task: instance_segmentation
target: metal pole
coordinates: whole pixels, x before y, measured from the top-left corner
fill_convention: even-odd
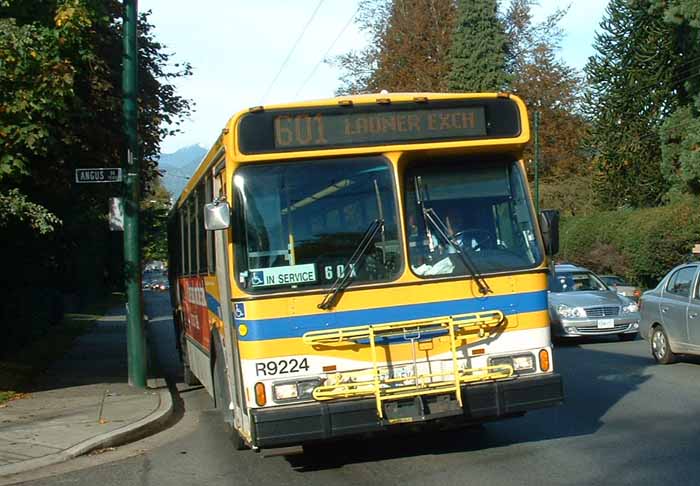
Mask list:
[[[140,158],[138,151],[137,126],[137,93],[138,89],[137,78],[138,67],[137,32],[137,0],[124,0],[123,65],[123,99],[124,127],[127,144],[124,185],[125,194],[124,201],[124,266],[127,300],[127,345],[129,385],[140,388],[146,388],[146,351],[144,331],[142,321],[141,284],[141,268],[139,238]]]
[[[540,203],[539,190],[539,163],[540,153],[539,138],[540,116],[540,112],[536,111],[534,114],[534,174],[535,196],[535,206],[536,212],[538,215],[540,210],[539,207]]]

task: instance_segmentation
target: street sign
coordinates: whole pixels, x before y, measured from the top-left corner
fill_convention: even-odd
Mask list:
[[[698,255],[700,255],[700,244],[695,244],[692,250],[692,253]]]
[[[76,183],[99,183],[122,182],[122,168],[91,168],[89,169],[76,169]]]

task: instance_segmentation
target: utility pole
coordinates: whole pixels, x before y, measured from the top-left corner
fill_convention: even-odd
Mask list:
[[[141,269],[139,237],[140,160],[137,133],[138,52],[137,43],[137,0],[124,0],[123,39],[123,78],[122,76],[124,125],[127,147],[126,161],[124,165],[124,266],[127,300],[127,344],[129,384],[135,387],[146,388],[146,346],[142,319],[141,288]]]
[[[535,196],[535,206],[536,212],[539,216],[540,197],[539,196],[539,170],[540,148],[539,139],[540,117],[540,112],[535,110],[534,117],[534,174]]]

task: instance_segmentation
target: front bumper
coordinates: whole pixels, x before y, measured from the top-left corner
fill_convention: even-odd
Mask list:
[[[393,426],[378,418],[375,399],[371,398],[361,399],[319,402],[290,406],[251,410],[254,445],[261,448],[267,448],[296,445],[308,442],[358,434],[390,430]],[[462,387],[463,408],[460,415],[451,417],[473,421],[483,421],[516,414],[560,404],[563,400],[563,387],[560,374],[554,374],[520,377],[511,380],[477,384]]]
[[[598,319],[562,319],[553,326],[554,335],[560,337],[573,337],[594,336],[613,335],[627,333],[635,333],[639,332],[639,317],[632,317],[630,318],[614,318],[614,326],[611,328],[598,328]]]

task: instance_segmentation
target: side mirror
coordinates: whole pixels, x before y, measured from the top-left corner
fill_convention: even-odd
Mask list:
[[[544,242],[547,255],[552,256],[559,252],[559,210],[543,210],[540,214],[540,226],[542,233],[542,237]]]
[[[204,225],[206,230],[220,230],[230,228],[230,205],[225,201],[214,200],[216,201],[204,205]]]

